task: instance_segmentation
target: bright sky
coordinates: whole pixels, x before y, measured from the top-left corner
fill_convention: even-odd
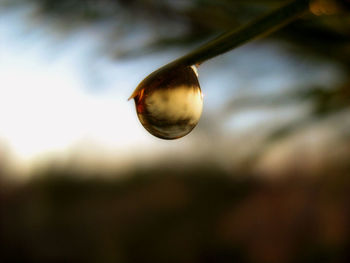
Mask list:
[[[148,134],[138,121],[133,102],[127,100],[136,85],[149,73],[178,55],[170,52],[166,55],[150,56],[128,61],[110,61],[102,57],[88,59],[97,44],[99,36],[95,31],[83,30],[61,44],[50,33],[50,26],[43,25],[37,26],[27,25],[23,17],[28,10],[11,11],[0,15],[0,147],[9,148],[12,156],[22,167],[29,168],[34,164],[52,158],[66,158],[83,157],[88,160],[99,159],[121,166],[126,166],[138,159],[145,161],[167,154],[195,154],[196,145],[204,145],[201,141],[214,141],[210,134],[204,136],[196,129],[188,136],[176,141],[162,141]],[[316,70],[311,73],[309,65],[293,65],[293,60],[281,61],[283,53],[277,46],[256,47],[244,47],[234,54],[234,59],[227,54],[199,71],[204,97],[204,115],[211,110],[215,112],[231,96],[222,96],[227,92],[231,93],[241,87],[249,91],[258,92],[279,90],[283,87],[292,87],[308,79],[313,79],[322,83],[331,82],[339,78],[336,68],[321,63],[313,66]],[[210,125],[218,131],[223,128],[234,135],[238,128],[253,127],[258,122],[266,119],[293,118],[293,109],[284,111],[272,112],[253,111],[238,113],[219,126]],[[215,145],[226,145],[225,138],[216,138]],[[216,70],[221,67],[227,69],[227,61],[230,61],[230,70]],[[274,72],[269,72],[269,68],[274,68]],[[254,73],[255,79],[248,75]],[[258,57],[260,63],[254,63]],[[315,74],[314,79],[309,74]]]
[[[146,58],[132,62],[117,62],[111,65],[112,62],[99,61],[97,76],[86,76],[86,70],[91,70],[93,75],[94,64],[90,67],[81,62],[94,46],[94,39],[85,31],[76,37],[61,50],[59,45],[49,48],[50,39],[45,38],[40,30],[27,33],[18,19],[22,13],[12,13],[2,17],[0,23],[0,139],[11,152],[18,161],[27,165],[35,161],[52,155],[67,154],[67,150],[75,151],[80,148],[96,151],[107,152],[114,158],[118,157],[119,164],[143,152],[148,156],[165,147],[169,150],[177,150],[184,144],[171,145],[167,142],[161,142],[147,133],[139,123],[135,113],[133,101],[126,101],[137,84],[150,71],[149,64],[165,63],[160,58],[158,62],[153,59]],[[98,80],[91,84],[87,81],[97,79],[99,74],[103,74],[103,81]],[[151,152],[147,152],[147,148],[152,148]],[[56,50],[60,50],[58,54],[54,54]],[[95,152],[96,157],[100,154]]]

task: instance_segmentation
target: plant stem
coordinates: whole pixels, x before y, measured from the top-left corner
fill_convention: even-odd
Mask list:
[[[263,35],[273,32],[302,15],[309,10],[309,4],[311,0],[294,0],[294,1],[238,29],[230,31],[221,35],[186,55],[169,63],[153,72],[144,79],[133,92],[129,99],[133,98],[146,86],[154,80],[154,78],[165,78],[174,67],[198,65],[209,59],[213,58],[239,46],[251,40]]]
[[[205,61],[222,54],[260,36],[269,34],[285,25],[304,14],[309,10],[309,6],[310,0],[296,0],[292,2],[240,28],[233,30],[227,32],[210,41],[207,43],[184,56],[179,58],[168,64],[164,67],[184,65],[183,66],[197,65],[202,63]]]

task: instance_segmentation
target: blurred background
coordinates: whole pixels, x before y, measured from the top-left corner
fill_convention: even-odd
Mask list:
[[[203,64],[199,69],[199,79],[204,96],[204,110],[199,124],[187,137],[172,141],[164,141],[151,136],[138,121],[133,102],[127,100],[138,83],[149,73],[221,33],[244,24],[282,5],[287,1],[267,0],[60,0],[0,0],[0,262],[271,262],[350,262],[350,64],[350,1],[320,0],[311,2],[309,13],[269,37],[252,42]]]

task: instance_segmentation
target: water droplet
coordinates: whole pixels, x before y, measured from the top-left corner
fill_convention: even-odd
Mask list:
[[[195,66],[187,67],[167,68],[156,71],[144,79],[138,86],[132,95],[129,99],[133,98],[135,102],[138,118],[145,129],[155,136],[164,139],[176,139],[187,135],[197,124],[201,116],[203,105],[203,98],[198,80]]]

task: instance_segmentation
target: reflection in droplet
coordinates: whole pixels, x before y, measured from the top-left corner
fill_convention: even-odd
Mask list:
[[[140,83],[130,98],[134,98],[138,117],[143,126],[152,134],[157,137],[164,139],[174,139],[182,137],[189,133],[197,124],[201,116],[203,104],[203,99],[197,76],[196,70],[194,66],[190,67],[188,66],[157,71],[149,76]]]

